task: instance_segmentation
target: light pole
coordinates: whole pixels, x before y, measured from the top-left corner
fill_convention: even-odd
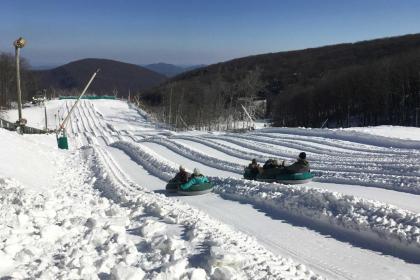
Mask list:
[[[15,48],[16,68],[16,79],[17,83],[18,111],[18,122],[19,126],[20,126],[25,124],[22,117],[22,105],[21,94],[20,73],[20,61],[19,57],[20,53],[20,49],[24,47],[26,43],[25,39],[21,37],[19,37],[13,44]]]

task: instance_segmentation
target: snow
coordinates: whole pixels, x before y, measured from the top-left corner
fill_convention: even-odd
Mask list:
[[[267,128],[241,134],[209,133],[202,131],[176,133],[161,128],[152,122],[146,113],[124,102],[111,100],[83,100],[67,126],[71,149],[67,151],[57,150],[55,135],[20,135],[0,129],[0,151],[3,156],[0,168],[0,277],[24,278],[101,279],[416,279],[420,273],[420,209],[418,198],[420,172],[418,130],[404,127],[369,128],[365,131],[291,128]],[[317,180],[303,186],[289,186],[241,180],[243,167],[254,157],[261,162],[270,157],[292,161],[300,150],[306,150]],[[165,196],[164,186],[181,164],[191,170],[196,167],[209,176],[215,187],[215,193],[196,197]],[[43,128],[43,107],[24,108],[24,115],[32,126]],[[51,119],[67,111],[74,101],[47,101],[47,112]],[[405,131],[411,131],[408,141],[397,136]],[[49,122],[51,129],[57,125],[58,120]],[[6,114],[13,120],[15,112],[11,111]]]
[[[406,140],[413,140],[420,141],[420,128],[416,127],[393,126],[381,125],[383,126],[360,127],[356,127],[346,128],[345,130],[351,131],[362,132],[368,134],[377,135],[386,137],[395,138]]]
[[[371,201],[350,196],[318,189],[308,189],[304,187],[288,186],[249,181],[241,179],[214,177],[210,177],[217,193],[231,197],[240,201],[245,201],[260,206],[293,215],[313,221],[317,220],[321,224],[327,224],[340,230],[344,229],[358,238],[367,239],[366,235],[376,235],[375,242],[382,243],[391,242],[400,248],[403,253],[420,257],[420,229],[420,215],[415,213],[375,201]],[[112,145],[122,149],[141,164],[148,167],[148,171],[164,180],[173,177],[177,171],[175,164],[159,160],[158,156],[151,154],[140,145],[127,142],[117,142]]]
[[[34,137],[27,135],[20,137],[16,137],[16,133],[0,129],[0,137],[1,141],[0,150],[2,157],[0,164],[1,175],[12,178],[19,178],[20,181],[29,187],[36,189],[39,188],[51,188],[55,180],[55,176],[58,172],[57,164],[61,161],[63,152],[55,148],[51,148],[52,145],[56,145],[54,136],[47,136],[45,135]],[[27,153],[32,150],[37,151],[37,153]]]

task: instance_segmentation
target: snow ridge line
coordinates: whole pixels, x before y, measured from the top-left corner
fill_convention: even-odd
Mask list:
[[[325,166],[325,170],[316,168],[317,164],[312,170],[316,177],[314,181],[329,183],[342,183],[375,187],[417,194],[420,194],[420,187],[418,184],[420,178],[416,176],[404,176],[404,178],[400,176],[389,174],[377,173],[373,170],[353,169],[346,168],[340,169],[340,167],[332,167],[332,170],[328,170]],[[175,152],[184,156],[190,159],[215,168],[223,170],[228,170],[242,175],[244,166],[238,164],[225,161],[215,158],[191,149],[179,143],[174,142],[169,139],[160,137],[151,137],[139,142],[153,142],[164,146]],[[244,158],[240,151],[233,149],[231,155],[236,156],[237,154],[239,158]],[[199,138],[190,138],[189,140],[194,141],[198,139],[197,142],[205,144],[203,139],[202,143]],[[225,149],[219,149],[217,145],[214,145],[214,148],[224,152]],[[267,160],[263,157],[256,157],[260,160]],[[174,139],[187,139],[183,137],[177,137]]]
[[[340,230],[352,235],[358,239],[370,242],[376,242],[379,248],[383,246],[392,247],[392,251],[420,259],[420,215],[409,211],[400,209],[394,206],[375,201],[358,198],[350,195],[345,195],[320,189],[309,189],[302,187],[273,184],[231,178],[209,177],[215,187],[215,192],[237,200],[250,203],[270,209],[280,213],[285,213],[305,219],[323,226],[329,226],[332,231]],[[128,142],[116,142],[112,146],[122,149],[146,169],[163,180],[169,180],[177,171],[175,164],[170,165],[162,160],[158,156],[150,154],[141,145]]]
[[[210,147],[225,153],[234,157],[241,158],[241,159],[250,160],[254,158],[258,160],[263,162],[268,158],[258,153],[251,153],[246,151],[242,151],[216,142],[210,141],[206,139],[206,140],[200,137],[188,136],[176,135],[178,136],[173,136],[172,139],[179,139],[191,141],[199,143]]]
[[[240,139],[262,143],[265,145],[269,144],[276,145],[280,145],[285,148],[292,149],[299,151],[300,150],[304,150],[310,153],[332,156],[337,155],[338,151],[333,151],[330,149],[319,147],[314,147],[314,146],[302,143],[293,143],[292,140],[280,139],[282,140],[275,139],[271,139],[259,136],[253,135],[235,135],[227,134],[223,137],[233,138],[236,139]],[[340,153],[348,157],[355,156],[363,156],[368,157],[373,155],[371,154],[364,153],[345,151],[340,151]],[[291,151],[286,151],[285,153],[292,157]],[[220,136],[216,137],[220,139]],[[212,136],[208,138],[213,138]]]
[[[89,101],[90,102],[85,101],[83,104],[84,109],[86,109],[90,119],[91,119],[96,130],[103,139],[108,146],[113,141],[108,129],[105,128],[98,118],[96,110],[94,110],[94,105],[93,103]]]
[[[334,139],[317,137],[313,137],[296,135],[285,135],[279,134],[275,135],[271,135],[268,133],[262,133],[254,132],[246,135],[252,139],[255,139],[255,137],[259,137],[259,140],[271,140],[275,139],[289,142],[296,141],[305,142],[301,145],[306,145],[317,148],[316,144],[326,145],[332,147],[346,150],[347,153],[354,154],[355,151],[359,154],[393,154],[391,155],[400,154],[405,154],[405,151],[398,150],[375,146],[346,141]]]
[[[244,168],[243,166],[230,162],[219,159],[197,152],[182,145],[174,142],[167,138],[157,137],[151,137],[138,142],[151,142],[159,144],[164,146],[171,150],[188,158],[194,161],[197,161],[211,167],[218,169],[229,171],[240,174],[243,174]]]
[[[243,271],[245,277],[249,279],[303,279],[318,280],[322,279],[304,266],[300,264],[295,264],[292,260],[276,256],[261,246],[254,238],[234,230],[230,227],[217,221],[200,211],[193,208],[187,204],[152,192],[136,185],[127,178],[120,169],[115,173],[116,164],[111,167],[110,160],[100,146],[92,146],[91,164],[94,172],[100,181],[100,188],[106,191],[106,194],[115,193],[109,198],[132,208],[144,208],[148,214],[185,226],[188,230],[187,234],[192,242],[199,242],[210,247],[210,258],[207,269],[209,273],[213,273],[218,267],[228,267],[239,275]]]
[[[401,141],[401,139],[394,139],[386,137],[359,132],[338,130],[337,131],[328,129],[320,129],[314,128],[310,129],[304,128],[266,128],[259,131],[259,133],[274,133],[291,134],[295,134],[303,136],[311,136],[342,140],[381,147],[390,148],[413,149],[420,149],[420,141],[412,140],[407,140]]]
[[[344,172],[361,174],[359,173],[369,173],[371,174],[388,176],[389,175],[401,175],[401,170],[399,167],[395,167],[399,171],[391,171],[386,174],[380,173],[382,166],[373,165],[374,169],[370,166],[371,169],[367,169],[368,162],[363,165],[357,163],[358,167],[353,167],[355,163],[346,163],[346,164],[334,162],[326,162],[313,160],[315,161],[311,164],[313,168],[311,170],[316,171],[321,175],[323,171],[324,172],[331,173],[331,171],[339,172],[344,173]],[[257,159],[263,162],[269,157],[258,154],[250,153],[226,146],[222,144],[213,142],[195,137],[188,137],[179,136],[175,137],[172,137],[172,139],[182,139],[191,141],[201,143],[205,145],[216,149],[232,156],[248,160],[250,160],[253,158]],[[410,172],[411,175],[407,175],[408,171],[405,176],[405,177],[409,176],[417,178],[419,174],[415,172]],[[290,157],[286,159],[292,159]],[[268,151],[265,153],[269,153]]]
[[[373,148],[372,150],[366,149],[362,152],[358,151],[350,151],[351,147],[345,148],[341,147],[342,150],[333,150],[330,148],[322,147],[311,144],[306,143],[306,140],[298,139],[285,139],[270,137],[255,135],[252,134],[238,135],[227,134],[226,136],[232,138],[239,138],[245,140],[267,144],[275,145],[298,150],[304,150],[311,153],[318,154],[327,159],[334,157],[339,154],[347,158],[351,158],[355,156],[364,158],[370,160],[371,157],[374,161],[379,155],[393,158],[397,155],[405,157],[409,155],[409,152],[406,150],[398,150],[387,148],[383,148],[379,151],[374,149],[376,146],[370,146]],[[333,144],[331,143],[322,143],[323,146]]]
[[[324,156],[319,149],[315,150],[312,150],[316,152],[309,152],[310,154],[314,154],[321,159],[314,158],[313,162],[337,163],[351,165],[357,164],[361,166],[372,165],[401,165],[401,160],[393,155],[385,157],[384,159],[378,158],[378,155],[368,157],[364,154],[357,158],[355,154],[351,154],[343,155],[340,151],[332,155]],[[234,137],[228,135],[224,136],[208,136],[205,138],[220,140],[232,143],[256,151],[281,157],[290,158],[295,159],[298,153],[292,154],[290,152],[281,150],[278,146],[284,146],[282,142],[273,140],[265,141],[260,141],[257,139],[249,139],[239,135]],[[405,162],[409,161],[411,163],[417,163],[417,160],[408,158],[409,159],[404,158]],[[411,157],[411,151],[407,151],[405,155],[407,157]],[[306,150],[298,145],[297,151]],[[404,167],[407,165],[405,164],[400,167]],[[241,138],[241,140],[237,140],[237,138]]]

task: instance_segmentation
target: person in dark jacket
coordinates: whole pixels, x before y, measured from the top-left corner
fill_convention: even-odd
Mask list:
[[[186,190],[190,188],[191,186],[199,184],[209,183],[209,181],[207,177],[201,174],[201,173],[198,168],[195,168],[193,173],[188,180],[188,182],[181,184],[180,187],[182,190]]]
[[[259,173],[260,166],[257,162],[256,159],[252,159],[252,161],[248,166],[249,171],[252,176],[253,179],[254,177],[254,180]]]
[[[275,168],[279,167],[278,161],[275,159],[268,159],[265,163],[263,167],[263,169],[268,169]]]
[[[182,166],[179,167],[179,171],[176,175],[174,179],[177,181],[179,181],[181,183],[186,183],[188,180],[189,176],[188,172],[186,172],[185,168]]]
[[[307,160],[306,159],[306,154],[305,152],[301,152],[296,162],[289,166],[286,166],[285,169],[290,172],[293,173],[299,173],[306,172],[310,172],[310,166]]]

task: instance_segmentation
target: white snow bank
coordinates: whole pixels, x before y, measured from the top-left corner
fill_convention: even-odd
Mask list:
[[[70,103],[75,101],[50,100],[45,103],[47,111],[47,118],[48,128],[53,129],[57,127],[60,120],[64,117],[67,112],[67,108],[65,106],[66,102]],[[44,106],[33,105],[22,108],[22,115],[27,121],[28,126],[41,129],[45,129],[45,115]],[[4,111],[1,117],[11,122],[15,122],[18,118],[18,113],[17,109]]]
[[[420,214],[413,213],[384,203],[368,200],[319,189],[308,189],[304,187],[280,185],[231,178],[209,177],[214,185],[217,193],[228,196],[237,200],[250,203],[283,213],[308,219],[323,225],[328,224],[331,228],[344,229],[358,238],[394,246],[401,252],[420,257]],[[177,171],[175,164],[162,161],[159,157],[150,153],[141,145],[128,142],[117,142],[112,145],[123,150],[148,171],[164,180],[168,180],[174,176]]]
[[[354,131],[359,132],[386,137],[395,138],[406,140],[413,140],[420,141],[420,128],[416,127],[395,126],[387,125],[383,125],[379,126],[359,127],[352,127],[343,129],[349,131]]]
[[[98,274],[102,273],[109,274],[112,269],[121,262],[131,266],[136,259],[138,254],[134,243],[128,239],[125,227],[129,222],[130,213],[125,209],[112,204],[106,199],[100,197],[90,186],[93,182],[89,182],[88,173],[80,167],[80,162],[72,162],[68,159],[65,171],[58,175],[58,183],[61,187],[45,192],[28,192],[26,187],[14,180],[0,177],[0,255],[4,259],[13,261],[8,263],[9,269],[1,269],[1,276],[19,279],[35,278],[52,279],[98,279]]]
[[[59,155],[64,153],[58,149],[56,142],[55,135],[36,135],[36,138],[29,135],[20,135],[15,132],[8,131],[4,129],[0,129],[0,152],[1,156],[0,167],[0,176],[6,177],[17,178],[26,186],[36,189],[42,188],[46,189],[54,186],[59,164],[63,159]]]
[[[195,151],[183,145],[177,143],[167,138],[157,137],[151,137],[139,142],[153,142],[162,145],[175,152],[183,155],[192,160],[200,162],[212,167],[241,174],[243,173],[243,166],[230,162],[215,158]]]
[[[315,136],[348,141],[371,145],[382,147],[389,147],[407,149],[420,149],[420,141],[414,140],[409,140],[401,141],[401,139],[395,139],[378,135],[374,135],[367,133],[357,131],[345,130],[344,129],[338,130],[327,129],[313,128],[268,128],[257,131],[260,133],[276,133],[293,134],[307,136]]]

